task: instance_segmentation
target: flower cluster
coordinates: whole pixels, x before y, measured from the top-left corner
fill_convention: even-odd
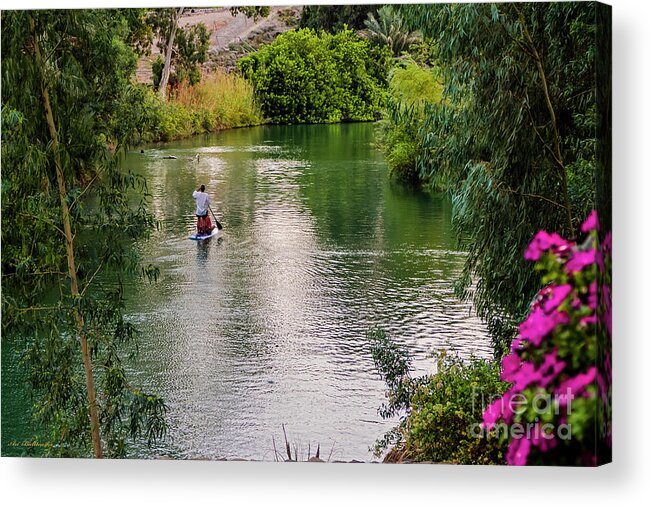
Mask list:
[[[553,463],[595,465],[598,461],[598,445],[600,438],[610,442],[610,334],[611,330],[610,271],[611,233],[607,234],[602,244],[598,242],[599,221],[594,210],[582,226],[582,232],[588,235],[582,244],[567,241],[556,233],[538,232],[524,254],[526,260],[536,261],[536,269],[542,271],[544,286],[532,304],[528,315],[519,327],[519,335],[512,343],[510,353],[503,358],[500,378],[512,385],[504,394],[486,407],[483,414],[483,427],[508,440],[507,463],[513,465]],[[600,339],[600,331],[605,329],[608,340]],[[594,428],[599,425],[607,427],[601,431]]]

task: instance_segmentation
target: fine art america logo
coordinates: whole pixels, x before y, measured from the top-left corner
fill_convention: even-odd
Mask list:
[[[473,388],[472,410],[474,414],[476,409],[484,411],[484,407],[499,400],[500,413],[512,413],[514,417],[522,416],[527,412],[535,416],[532,420],[513,421],[509,423],[498,422],[489,427],[484,423],[473,423],[470,427],[470,434],[475,437],[521,439],[519,438],[551,440],[555,438],[562,440],[571,440],[571,424],[567,423],[555,424],[548,422],[561,414],[561,406],[565,407],[564,411],[568,418],[572,411],[572,400],[576,397],[568,390],[567,394],[559,395],[541,392],[529,399],[525,395],[518,393],[506,398],[501,396],[485,399],[485,395],[479,395]]]

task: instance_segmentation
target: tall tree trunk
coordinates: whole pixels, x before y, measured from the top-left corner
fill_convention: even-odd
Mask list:
[[[49,92],[44,75],[41,82],[41,91],[52,148],[55,160],[56,177],[60,200],[64,233],[66,240],[66,251],[69,277],[71,282],[71,294],[75,299],[79,294],[73,245],[73,237],[71,229],[69,210],[67,199],[65,181],[59,149],[58,137],[49,96]],[[89,408],[92,442],[95,458],[103,458],[99,428],[92,362],[89,351],[87,337],[83,329],[85,323],[82,315],[76,307],[73,311],[81,346],[82,357],[85,373],[87,396]],[[30,27],[33,39],[36,62],[39,68],[43,69],[43,62],[35,30],[34,20],[30,17]]]
[[[165,101],[167,98],[167,85],[171,69],[171,59],[173,50],[175,35],[177,30],[178,22],[185,8],[181,7],[173,11],[171,19],[171,25],[168,40],[165,49],[165,59],[159,84],[159,94],[161,99]]]

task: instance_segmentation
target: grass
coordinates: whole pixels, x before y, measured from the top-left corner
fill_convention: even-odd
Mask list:
[[[201,82],[193,86],[183,82],[172,91],[168,102],[157,104],[149,136],[152,141],[169,141],[230,128],[257,125],[263,123],[263,117],[260,109],[255,100],[253,87],[239,75],[220,70],[203,76]]]

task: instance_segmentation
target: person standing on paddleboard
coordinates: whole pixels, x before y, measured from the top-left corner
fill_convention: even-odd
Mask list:
[[[205,185],[202,185],[194,191],[192,195],[196,202],[197,231],[198,235],[207,235],[211,233],[214,228],[211,222],[208,211],[210,204],[210,199],[207,193],[205,193]]]

